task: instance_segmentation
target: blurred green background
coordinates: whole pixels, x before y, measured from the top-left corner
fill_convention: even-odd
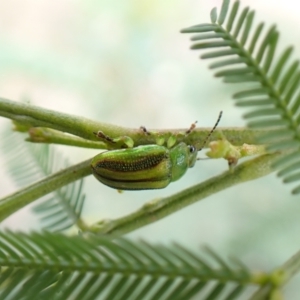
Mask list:
[[[243,126],[242,111],[234,107],[230,97],[235,89],[213,78],[213,74],[207,68],[209,62],[198,60],[199,53],[190,51],[189,35],[180,34],[180,29],[200,23],[209,22],[210,9],[221,5],[221,1],[190,0],[186,1],[133,0],[129,1],[103,0],[68,1],[48,0],[41,1],[29,0],[0,1],[0,96],[17,101],[27,100],[36,105],[126,127],[138,128],[141,124],[149,128],[186,128],[196,119],[200,127],[212,127],[221,109],[224,113],[219,127]],[[290,195],[291,187],[282,185],[274,174],[260,180],[241,185],[212,196],[156,223],[129,234],[130,238],[141,238],[155,242],[165,242],[176,241],[196,251],[203,244],[212,246],[218,253],[237,256],[252,268],[268,270],[281,264],[300,248],[298,217],[300,210],[300,198]],[[91,177],[85,180],[86,203],[84,209],[84,217],[89,224],[103,218],[113,218],[130,213],[151,199],[168,195],[218,174],[227,168],[226,162],[221,160],[200,161],[181,180],[162,190],[118,193],[114,190],[102,185]],[[257,11],[256,21],[264,21],[270,25],[276,22],[282,35],[280,41],[281,49],[290,44],[296,45],[296,55],[299,56],[299,37],[294,29],[299,26],[298,9],[299,4],[293,1],[249,1],[242,1],[243,6],[249,5]],[[1,226],[16,229],[29,230],[39,228],[38,219],[28,207],[6,220]],[[98,151],[69,148],[58,145],[59,150],[75,163],[95,155]],[[17,188],[3,167],[6,159],[4,153],[0,156],[1,197],[11,193]],[[288,288],[287,297],[292,297],[293,291],[298,292],[295,281]],[[10,126],[9,120],[0,119],[1,128]]]

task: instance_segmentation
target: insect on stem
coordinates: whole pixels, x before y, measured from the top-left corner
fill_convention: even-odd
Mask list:
[[[99,138],[103,139],[111,143],[115,143],[115,141],[111,138],[103,133],[102,131],[97,131],[99,132],[93,132],[93,134]]]
[[[208,134],[205,139],[203,143],[202,142],[202,146],[197,150],[200,151],[205,147],[205,146],[207,142],[211,136],[213,132],[214,132],[219,123],[221,119],[222,115],[222,113],[224,112],[220,111],[218,118],[214,126]]]
[[[140,130],[145,134],[147,135],[151,135],[151,133],[147,130],[145,126],[140,126]]]

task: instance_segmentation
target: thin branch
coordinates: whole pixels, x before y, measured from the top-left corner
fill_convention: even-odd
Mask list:
[[[42,180],[26,187],[4,198],[0,199],[0,221],[2,221],[9,216],[21,208],[47,194],[59,188],[86,176],[91,175],[90,159],[85,161],[68,168],[49,176]]]
[[[186,131],[186,129],[155,130],[155,134],[147,135],[142,130],[116,126],[106,123],[93,121],[86,118],[81,117],[46,109],[32,105],[20,103],[5,99],[0,98],[0,116],[8,118],[28,127],[29,130],[32,127],[44,127],[54,129],[65,133],[69,133],[88,140],[99,141],[99,139],[92,133],[100,130],[109,136],[114,137],[128,136],[132,138],[135,145],[156,144],[157,137],[173,134],[178,134]],[[251,144],[257,144],[257,139],[265,131],[236,128],[219,128],[226,137],[229,142],[235,145],[240,145],[244,143]],[[191,144],[198,142],[206,137],[211,128],[196,128],[190,135],[178,137],[178,142],[184,141]],[[218,139],[218,129],[212,135],[211,140]],[[65,141],[51,141],[58,143],[69,144]],[[112,144],[107,147],[112,149],[116,147]],[[70,141],[71,145],[75,141]],[[64,135],[64,139],[68,138]]]
[[[101,149],[106,149],[107,147],[105,143],[101,142],[88,140],[72,135],[68,134],[52,129],[41,127],[33,127],[28,130],[29,136],[26,141],[34,143],[54,144],[58,144],[72,146],[88,148]]]
[[[284,279],[283,277],[284,283],[290,282],[288,281],[292,280],[290,279],[300,272],[300,251],[299,251],[291,257],[288,261],[284,263],[284,265],[280,268],[277,270],[281,270],[284,274]]]
[[[120,236],[157,221],[185,207],[227,188],[238,184],[265,176],[273,171],[271,165],[274,160],[278,158],[279,154],[265,154],[240,164],[232,171],[230,170],[220,175],[186,189],[174,195],[149,202],[142,206],[139,210],[124,217],[112,220],[104,220],[97,223],[90,227],[88,230],[98,234],[108,234],[114,236]]]
[[[281,295],[281,288],[286,284],[290,282],[292,278],[300,272],[300,251],[299,251],[291,257],[280,267],[274,270],[270,275],[270,280],[253,294],[250,300],[263,300],[270,296],[270,294],[277,294]],[[278,298],[274,297],[274,299],[282,299]]]

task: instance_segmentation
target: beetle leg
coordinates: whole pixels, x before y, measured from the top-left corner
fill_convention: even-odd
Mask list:
[[[116,141],[110,137],[106,135],[101,131],[97,131],[99,132],[93,132],[97,137],[101,139],[105,139],[107,141],[112,143],[116,143]]]
[[[151,134],[146,128],[147,127],[141,126],[140,125],[140,129],[144,134],[148,135],[152,135]]]
[[[97,131],[99,132],[93,132],[98,138],[103,139],[110,143],[118,143],[122,145],[122,144],[126,146],[126,148],[132,148],[134,146],[134,142],[131,138],[127,136],[123,136],[116,138],[112,138],[108,136],[101,131]]]

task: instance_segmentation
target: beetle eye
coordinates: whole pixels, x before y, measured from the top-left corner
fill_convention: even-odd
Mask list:
[[[196,148],[194,146],[190,145],[188,146],[189,148],[190,153],[194,153],[196,150]]]

